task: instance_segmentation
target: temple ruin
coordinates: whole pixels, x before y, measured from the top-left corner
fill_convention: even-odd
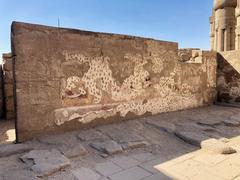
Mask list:
[[[5,111],[1,113],[8,119],[15,119],[16,124],[17,140],[19,142],[46,134],[53,134],[81,128],[91,127],[99,124],[103,124],[166,112],[175,111],[210,105],[217,102],[224,103],[240,102],[240,68],[238,59],[240,55],[239,46],[239,13],[240,1],[232,0],[219,1],[214,0],[213,14],[210,18],[211,30],[210,37],[211,51],[204,51],[197,49],[179,49],[177,43],[117,34],[101,33],[31,24],[19,22],[13,22],[11,27],[12,49],[11,53],[3,55],[4,63],[2,77],[3,84],[1,100]]]

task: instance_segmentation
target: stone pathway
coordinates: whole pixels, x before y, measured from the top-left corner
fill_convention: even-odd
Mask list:
[[[56,180],[165,180],[174,179],[185,180],[189,179],[214,180],[214,179],[223,180],[240,179],[240,109],[232,107],[212,106],[208,107],[176,112],[166,113],[155,116],[114,124],[101,126],[87,130],[76,131],[56,136],[43,137],[19,145],[7,144],[0,145],[0,180],[29,180],[33,179]]]

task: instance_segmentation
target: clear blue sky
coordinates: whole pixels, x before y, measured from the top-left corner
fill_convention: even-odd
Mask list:
[[[10,52],[10,26],[12,21],[20,21],[48,25],[53,26],[57,26],[58,16],[60,19],[60,23],[62,27],[67,27],[102,32],[108,32],[133,35],[153,38],[163,40],[178,42],[180,47],[198,47],[204,49],[209,49],[209,17],[211,13],[212,4],[212,0],[0,0],[0,53],[6,52]]]

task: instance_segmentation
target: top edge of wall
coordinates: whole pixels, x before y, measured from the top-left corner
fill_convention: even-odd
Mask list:
[[[49,30],[49,31],[53,30],[57,30],[61,31],[61,33],[67,32],[70,33],[82,34],[86,35],[105,36],[110,36],[118,38],[129,39],[139,39],[148,40],[152,40],[164,43],[174,44],[178,46],[178,43],[176,42],[167,41],[163,40],[160,40],[152,38],[143,37],[130,35],[120,34],[111,33],[101,32],[89,31],[78,29],[69,28],[59,27],[50,26],[38,24],[34,24],[30,23],[13,21],[11,27],[13,36],[14,35],[21,34],[21,32],[17,31],[18,27],[33,30],[37,29],[40,30]]]

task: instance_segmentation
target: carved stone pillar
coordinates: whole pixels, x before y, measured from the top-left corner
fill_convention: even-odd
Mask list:
[[[240,50],[240,0],[237,0],[237,7],[235,12],[236,18],[236,27],[235,34],[236,32],[235,45],[236,47],[235,48],[236,50]]]
[[[214,39],[214,43],[215,45],[213,50],[220,51],[224,51],[235,50],[235,32],[236,22],[235,13],[235,9],[237,5],[237,0],[215,0],[214,3],[214,27],[215,29],[214,34],[215,38]]]
[[[213,13],[209,20],[210,20],[210,46],[211,50],[212,50],[216,49],[214,48],[215,46],[214,41],[215,43],[215,19],[214,10]]]

